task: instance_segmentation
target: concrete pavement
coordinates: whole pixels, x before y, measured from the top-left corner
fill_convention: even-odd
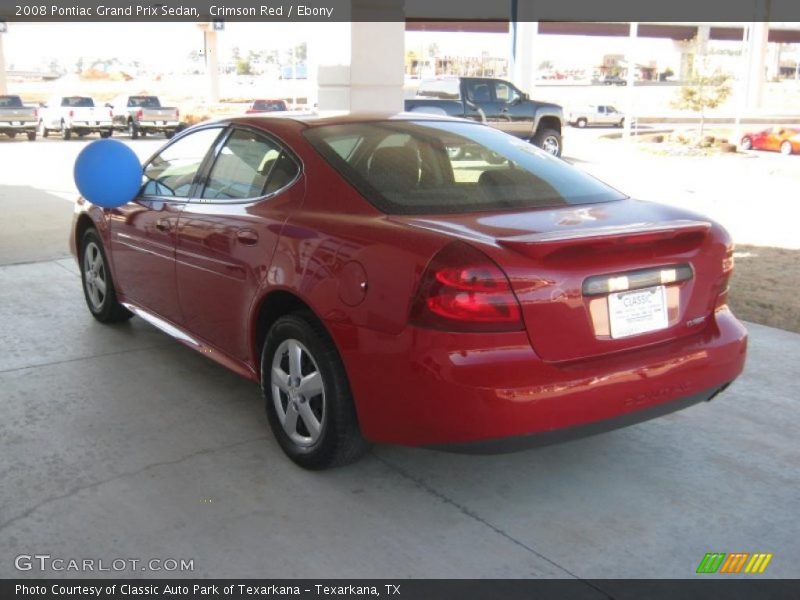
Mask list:
[[[0,476],[3,482],[0,510],[0,578],[35,574],[16,572],[12,561],[19,554],[45,553],[66,558],[193,558],[196,576],[333,577],[690,577],[706,551],[765,551],[775,555],[766,574],[773,577],[795,576],[800,553],[796,538],[800,454],[797,380],[791,376],[800,348],[799,335],[751,324],[750,357],[745,375],[717,400],[642,425],[567,444],[503,456],[465,456],[394,447],[378,447],[359,464],[326,473],[305,473],[286,460],[268,430],[258,389],[136,319],[113,328],[96,323],[84,308],[77,271],[71,260],[0,267],[0,339],[6,351],[0,358]]]

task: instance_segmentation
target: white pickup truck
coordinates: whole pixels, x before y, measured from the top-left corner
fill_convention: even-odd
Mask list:
[[[624,124],[624,113],[618,112],[616,108],[610,105],[591,105],[581,109],[575,109],[568,112],[567,117],[568,124],[583,128],[590,125],[609,125],[622,127]]]
[[[98,133],[105,139],[113,134],[112,115],[110,109],[96,106],[94,101],[91,97],[81,96],[53,96],[39,112],[39,134],[46,138],[50,131],[58,131],[64,140],[70,140],[73,134],[83,137],[90,133]]]
[[[36,131],[38,120],[38,110],[34,107],[26,107],[19,96],[13,95],[0,95],[0,134],[4,134],[13,139],[18,133],[25,133],[30,141],[36,140]]]
[[[115,129],[122,131],[127,131],[132,139],[151,133],[162,132],[167,139],[171,138],[180,127],[179,116],[179,110],[174,107],[162,107],[157,96],[147,95],[123,95],[116,98],[106,105],[112,110]]]

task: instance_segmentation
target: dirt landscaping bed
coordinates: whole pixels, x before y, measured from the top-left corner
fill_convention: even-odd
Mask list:
[[[741,319],[800,333],[800,291],[797,286],[800,281],[800,250],[791,250],[778,248],[737,245],[735,256],[735,266],[733,278],[731,283],[730,304],[736,315]]]

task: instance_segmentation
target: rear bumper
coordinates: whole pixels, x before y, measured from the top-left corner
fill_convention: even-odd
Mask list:
[[[362,431],[370,441],[415,446],[447,446],[451,449],[481,451],[551,443],[562,437],[574,437],[618,427],[677,410],[709,398],[740,374],[746,360],[746,330],[727,309],[720,310],[701,333],[646,348],[568,363],[546,363],[535,354],[524,332],[500,334],[457,334],[410,328],[398,336],[381,335],[361,328],[355,349],[339,344],[350,379]],[[331,324],[335,339],[341,333]]]
[[[153,132],[175,131],[179,126],[179,122],[175,121],[167,121],[166,123],[162,121],[139,121],[136,125],[140,131]]]
[[[37,129],[37,122],[33,121],[29,122],[6,122],[0,121],[0,133],[15,132],[15,133],[30,132],[35,132]]]
[[[520,436],[463,443],[435,445],[429,446],[433,449],[458,453],[473,454],[496,454],[512,452],[566,442],[598,434],[633,425],[684,409],[699,403],[711,400],[727,388],[729,383],[699,393],[655,405],[649,408],[598,421],[551,431],[534,433]]]
[[[87,131],[94,132],[107,131],[113,129],[112,121],[72,121],[66,125],[69,129],[79,131]]]

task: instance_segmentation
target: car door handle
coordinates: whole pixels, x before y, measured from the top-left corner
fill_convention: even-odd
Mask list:
[[[159,218],[156,223],[156,229],[163,232],[170,231],[171,227],[169,220],[166,218]]]
[[[254,231],[250,229],[242,229],[237,231],[236,237],[239,242],[245,245],[253,245],[257,244],[259,238],[258,234]]]

